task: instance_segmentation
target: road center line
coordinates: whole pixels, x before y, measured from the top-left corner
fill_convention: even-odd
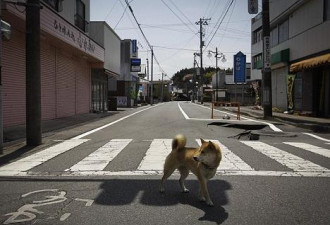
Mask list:
[[[113,125],[128,118],[133,116],[142,112],[156,107],[163,104],[156,104],[158,105],[151,106],[147,108],[140,110],[131,114],[121,118],[117,120],[102,126],[89,131],[72,138],[73,139],[80,139],[91,134],[96,132],[105,128]]]

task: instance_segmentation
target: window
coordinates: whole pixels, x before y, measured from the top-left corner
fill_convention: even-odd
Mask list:
[[[253,31],[252,44],[254,44],[260,42],[262,39],[262,29],[260,28],[256,29],[258,30]]]
[[[277,26],[271,30],[270,37],[270,46],[273,47],[277,45],[278,43],[278,30]]]
[[[45,3],[57,11],[62,11],[62,1],[64,0],[44,0]]]
[[[287,20],[286,19],[283,23],[279,24],[278,29],[278,43],[281,43],[289,39],[289,21]]]
[[[80,0],[76,0],[76,10],[75,21],[75,25],[85,32],[87,32],[87,26],[88,24],[85,19],[85,4]]]
[[[260,54],[253,56],[253,58],[252,65],[253,63],[252,68],[254,69],[258,69],[259,67],[258,66],[258,62],[259,64],[262,63],[262,55],[260,52]]]

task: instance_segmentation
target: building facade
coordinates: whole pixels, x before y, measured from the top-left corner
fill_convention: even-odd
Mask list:
[[[91,112],[91,91],[92,87],[91,76],[91,72],[93,68],[103,68],[104,58],[104,48],[91,39],[88,34],[89,22],[89,0],[84,0],[50,1],[46,0],[41,2],[43,8],[40,10],[41,46],[41,98],[42,120],[46,120],[71,116],[78,114],[87,113]],[[11,24],[12,31],[11,40],[3,42],[2,61],[3,107],[3,117],[4,127],[8,127],[16,125],[24,125],[26,121],[26,93],[25,82],[26,76],[25,65],[26,61],[25,38],[25,15],[23,6],[16,6],[12,4],[3,3],[2,8],[2,19]]]
[[[138,74],[141,70],[140,65],[136,66],[138,68],[134,68],[133,62],[135,60],[139,61],[138,54],[137,40],[125,39],[121,41],[121,72],[119,77],[117,81],[117,102],[118,106],[129,107],[133,106],[137,104],[137,99],[139,87],[139,79]]]
[[[290,0],[286,1],[270,1],[270,18],[271,36],[270,40],[271,48],[272,87],[273,105],[284,110],[289,109],[316,116],[326,117],[330,117],[330,70],[329,66],[330,62],[330,43],[329,39],[330,31],[330,0],[324,0],[314,1],[312,0]],[[252,21],[252,72],[251,76],[257,77],[261,74],[260,69],[262,69],[262,20],[259,14]]]
[[[121,71],[121,39],[107,23],[103,21],[90,21],[90,36],[105,49],[104,67],[102,68],[92,70],[92,101],[93,111],[104,111],[108,110],[108,100],[112,101],[112,97],[117,96],[117,79],[119,78]]]

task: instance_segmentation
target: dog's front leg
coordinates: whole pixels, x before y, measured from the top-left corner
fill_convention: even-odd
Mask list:
[[[200,200],[202,201],[206,201],[206,204],[209,206],[214,206],[214,205],[211,199],[210,198],[207,186],[207,181],[209,181],[202,176],[200,176],[198,177],[200,184]]]

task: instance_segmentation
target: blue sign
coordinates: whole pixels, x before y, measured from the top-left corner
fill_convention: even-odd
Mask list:
[[[139,58],[131,58],[131,66],[140,66],[141,64],[141,59]]]
[[[245,83],[246,79],[246,55],[244,55],[241,51],[234,55],[234,82],[237,83]]]
[[[132,52],[135,53],[137,52],[137,40],[132,40]]]

